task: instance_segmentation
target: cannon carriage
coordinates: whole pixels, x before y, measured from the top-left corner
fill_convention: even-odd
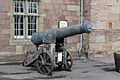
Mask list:
[[[72,56],[70,54],[67,50],[65,46],[64,39],[65,41],[65,38],[79,34],[86,33],[90,33],[92,31],[92,27],[90,22],[88,21],[84,21],[83,24],[80,24],[68,27],[62,28],[54,29],[44,32],[38,32],[33,34],[31,39],[32,43],[36,46],[36,50],[35,52],[31,52],[31,51],[26,52],[26,58],[23,63],[24,66],[28,67],[32,66],[36,67],[37,70],[42,74],[51,74],[52,71],[56,68],[60,69],[61,70],[70,70],[73,64]]]

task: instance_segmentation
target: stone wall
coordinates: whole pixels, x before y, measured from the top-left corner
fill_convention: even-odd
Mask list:
[[[102,56],[108,55],[117,50],[120,49],[120,35],[119,37],[120,31],[120,18],[119,20],[120,12],[119,7],[119,3],[118,1],[120,0],[101,0],[99,1],[95,0],[91,0],[90,6],[91,4],[90,13],[90,20],[92,21],[93,29],[94,29],[92,33],[90,35],[90,39],[89,37],[90,45],[89,43],[91,51],[91,52],[95,53],[99,55],[104,55]]]
[[[74,1],[70,0],[45,0],[44,5],[44,9],[43,7],[44,11],[44,14],[45,12],[46,16],[44,20],[44,26],[45,30],[53,28],[58,28],[58,22],[61,20],[67,20],[69,24],[69,25],[73,25],[79,23],[79,14],[80,16],[79,11],[80,7],[79,6],[79,0],[72,0]]]
[[[8,12],[12,11],[11,10],[11,0],[0,0],[0,52],[14,52],[15,50],[15,46],[10,46],[11,31],[11,27],[9,26],[11,25],[10,16],[9,17]]]

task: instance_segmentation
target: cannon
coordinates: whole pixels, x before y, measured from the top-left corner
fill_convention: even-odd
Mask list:
[[[73,64],[72,56],[70,54],[67,50],[65,46],[65,38],[79,34],[86,33],[90,33],[92,30],[92,26],[90,22],[88,21],[84,21],[83,24],[79,24],[72,26],[62,28],[54,29],[49,30],[44,32],[37,32],[32,35],[31,41],[36,47],[36,51],[33,52],[29,51],[26,52],[26,57],[24,61],[23,60],[23,65],[27,67],[29,67],[34,66],[38,71],[39,72],[42,74],[51,74],[54,69],[66,70],[70,70]]]

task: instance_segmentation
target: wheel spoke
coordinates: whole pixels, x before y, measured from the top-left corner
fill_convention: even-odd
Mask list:
[[[42,61],[38,60],[37,61],[38,64],[42,64]]]
[[[45,73],[41,70],[43,70],[43,65],[38,63],[37,63],[37,67],[39,72],[42,74],[43,74]]]
[[[45,65],[49,66],[53,66],[52,65],[51,63],[45,63]]]
[[[43,60],[43,59],[42,55],[39,55],[39,60]]]
[[[43,66],[41,65],[37,68],[40,70]]]
[[[43,61],[45,58],[45,56],[43,52],[42,55],[41,54]]]
[[[45,66],[45,67],[48,73],[49,72],[51,71],[49,67]]]
[[[46,74],[47,73],[44,65],[41,69],[42,73]]]
[[[47,62],[50,58],[51,57],[46,57],[48,58],[44,61]]]

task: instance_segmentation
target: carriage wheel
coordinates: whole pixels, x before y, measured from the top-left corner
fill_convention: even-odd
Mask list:
[[[65,58],[66,62],[64,65],[64,70],[70,70],[73,64],[72,56],[67,52],[66,59]]]
[[[40,55],[39,55],[37,60],[36,63],[36,65],[39,73],[40,72],[42,74],[51,74],[51,73],[53,70],[54,66],[53,61],[50,54],[49,53],[43,52],[44,53],[40,53]]]

